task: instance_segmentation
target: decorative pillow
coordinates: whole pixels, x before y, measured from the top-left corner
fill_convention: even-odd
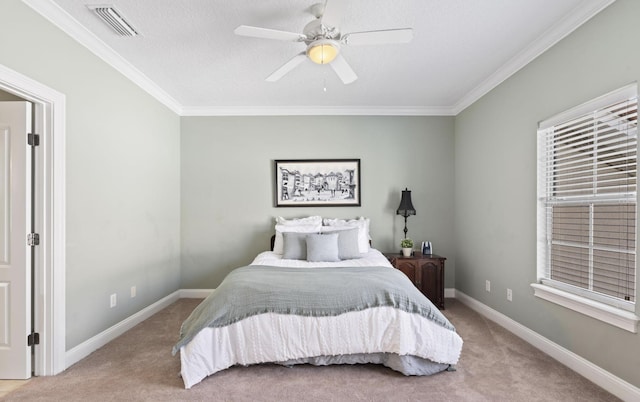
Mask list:
[[[322,231],[323,234],[330,233],[338,233],[338,242],[339,256],[340,260],[363,258],[359,250],[359,244],[358,239],[359,233],[359,229],[346,226],[344,227],[324,227]]]
[[[310,217],[300,218],[288,219],[281,217],[275,217],[276,224],[283,225],[291,226],[308,225],[322,225],[322,220],[321,216],[308,216]]]
[[[357,219],[346,220],[342,219],[324,219],[323,221],[324,225],[332,227],[345,227],[358,228],[358,241],[359,249],[360,253],[367,253],[369,250],[369,239],[370,241],[369,231],[370,219],[368,218],[361,217]]]
[[[283,259],[305,260],[307,257],[307,248],[306,239],[307,233],[286,232],[282,233],[283,237]]]
[[[305,225],[284,225],[278,224],[274,226],[276,231],[275,236],[274,247],[273,252],[277,254],[283,254],[283,233],[287,232],[304,233],[319,233],[321,229],[321,224]]]
[[[316,262],[340,262],[338,244],[338,233],[332,234],[309,234],[306,236],[307,250],[307,261]]]

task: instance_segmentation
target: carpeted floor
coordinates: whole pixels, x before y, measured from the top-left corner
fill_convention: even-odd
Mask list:
[[[615,401],[615,397],[539,351],[501,327],[477,314],[456,300],[447,300],[445,314],[455,326],[465,342],[456,372],[444,372],[428,377],[406,377],[383,366],[369,365],[320,367],[301,365],[288,368],[276,365],[262,365],[232,368],[215,374],[187,391],[178,375],[180,364],[179,356],[171,356],[171,349],[176,340],[180,324],[201,300],[181,299],[57,376],[35,378],[2,399],[10,401],[126,401],[168,401],[191,400],[242,401],[358,401],[561,401]]]

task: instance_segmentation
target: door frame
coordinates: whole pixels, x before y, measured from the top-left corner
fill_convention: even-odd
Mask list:
[[[36,180],[36,228],[40,236],[40,245],[36,248],[35,259],[36,268],[35,273],[36,288],[34,298],[36,332],[40,333],[40,344],[35,347],[35,357],[32,368],[36,375],[55,375],[65,370],[66,337],[65,298],[66,230],[65,211],[66,207],[65,194],[65,132],[66,104],[65,95],[30,78],[0,64],[0,89],[34,103],[36,107],[36,133],[40,135],[40,148],[37,156],[35,176]]]

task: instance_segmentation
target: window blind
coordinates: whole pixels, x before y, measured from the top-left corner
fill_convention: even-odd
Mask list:
[[[547,124],[538,134],[539,157],[538,166],[539,210],[542,214],[545,240],[542,252],[544,263],[543,282],[551,285],[558,284],[581,295],[603,301],[611,299],[635,303],[636,265],[637,126],[637,93],[634,85],[634,97],[628,97],[628,90],[620,92],[619,100],[609,94],[605,106],[600,98],[597,108],[586,113],[584,104],[579,109],[580,113],[565,113],[551,125]]]

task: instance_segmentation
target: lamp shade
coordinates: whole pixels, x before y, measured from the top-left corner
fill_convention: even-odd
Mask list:
[[[416,215],[416,211],[412,203],[411,196],[411,191],[406,188],[402,190],[402,194],[400,204],[397,210],[397,215],[401,215],[405,217],[412,215]]]

